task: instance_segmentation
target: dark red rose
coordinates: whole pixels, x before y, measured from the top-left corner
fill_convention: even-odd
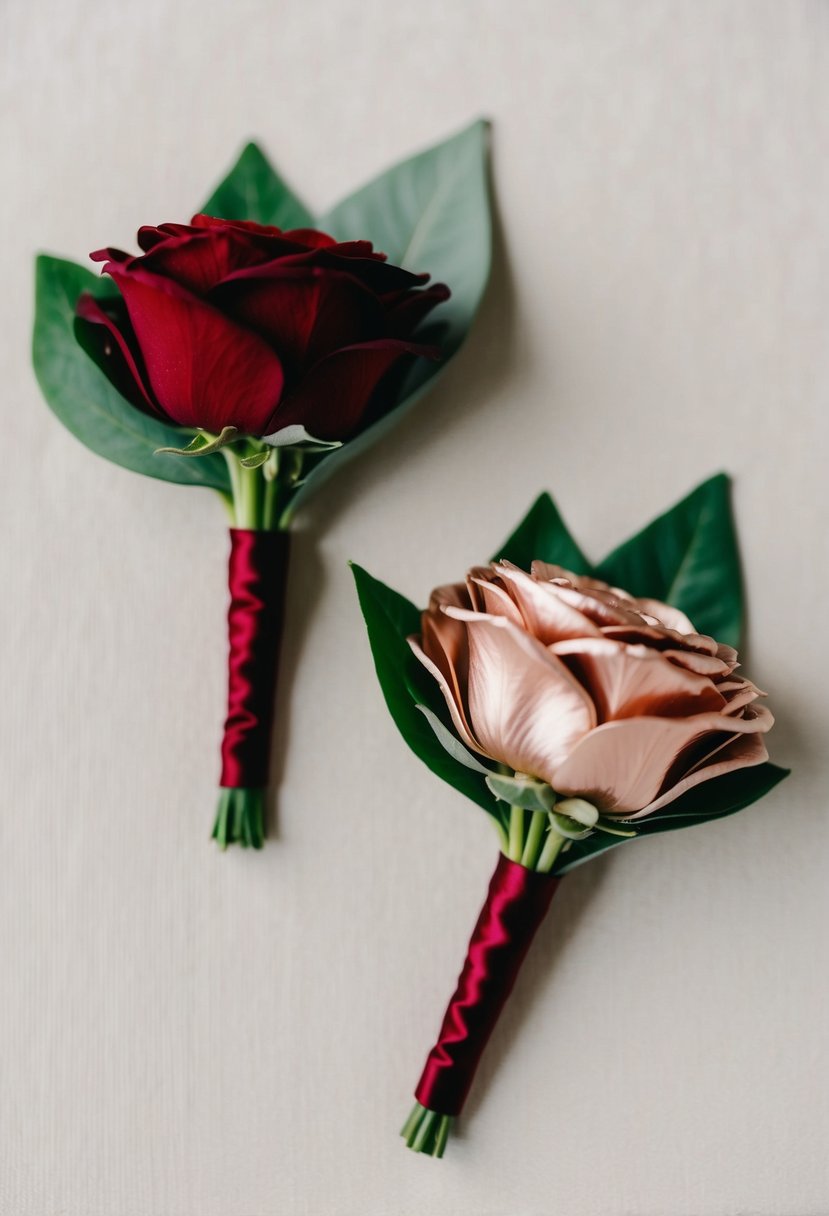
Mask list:
[[[91,255],[116,282],[121,296],[99,301],[85,293],[77,305],[81,341],[117,387],[135,406],[185,427],[220,432],[226,425],[252,436],[263,436],[297,423],[318,439],[345,440],[389,407],[390,373],[417,354],[437,358],[438,349],[411,341],[412,334],[430,310],[449,296],[447,287],[388,263],[367,241],[340,243],[312,229],[292,231],[195,215],[190,226],[170,223],[140,229],[137,241],[144,254],[134,257],[112,248]]]

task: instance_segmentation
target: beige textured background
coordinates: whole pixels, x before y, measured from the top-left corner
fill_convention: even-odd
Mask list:
[[[829,1213],[827,700],[826,540],[829,6],[816,2],[470,0],[269,2],[2,0],[2,79],[2,636],[0,876],[0,1212],[9,1216],[727,1216]],[[257,136],[312,205],[324,206],[391,161],[483,114],[492,116],[500,233],[493,286],[476,332],[439,389],[384,443],[330,484],[306,513],[297,543],[281,701],[279,835],[261,855],[217,855],[208,843],[224,692],[225,531],[218,501],[125,473],[88,454],[49,417],[30,374],[31,256],[36,246],[80,258],[106,241],[129,246],[139,223],[186,217],[248,136]],[[345,561],[352,556],[415,599],[492,550],[542,486],[552,488],[587,549],[598,555],[719,467],[732,471],[751,608],[749,672],[775,695],[774,757],[797,771],[779,792],[735,820],[623,850],[568,879],[492,1044],[461,1130],[442,1165],[405,1152],[396,1134],[458,968],[495,854],[485,819],[409,755],[382,706]]]

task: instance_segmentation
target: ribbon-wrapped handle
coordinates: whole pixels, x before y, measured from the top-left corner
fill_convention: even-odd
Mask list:
[[[228,664],[228,706],[221,751],[222,758],[221,787],[233,789],[264,789],[268,783],[270,744],[279,656],[283,626],[289,550],[289,533],[285,531],[260,531],[232,528],[230,532],[231,544],[229,563],[230,604],[228,614],[229,653]]]
[[[446,1116],[456,1116],[461,1111],[485,1047],[512,988],[533,938],[545,916],[560,880],[548,873],[535,872],[500,854],[487,895],[472,936],[456,990],[447,1008],[437,1042],[430,1053],[415,1093],[418,1103],[428,1110]]]

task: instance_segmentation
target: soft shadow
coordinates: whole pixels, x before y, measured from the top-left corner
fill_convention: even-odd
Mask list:
[[[489,1088],[496,1073],[507,1064],[507,1059],[535,1003],[544,996],[549,986],[556,983],[557,963],[578,934],[585,910],[605,878],[611,857],[597,859],[575,870],[563,880],[553,899],[550,909],[531,946],[509,999],[499,1019],[482,1059],[461,1120],[452,1133],[462,1135],[463,1124],[473,1119],[479,1107],[486,1102]],[[555,1001],[554,995],[549,1002],[553,1018]]]
[[[434,386],[400,420],[394,430],[339,471],[302,509],[313,527],[322,527],[329,517],[345,513],[355,495],[376,490],[383,482],[392,488],[396,473],[415,459],[428,471],[432,450],[474,424],[472,416],[496,401],[519,359],[526,362],[519,348],[519,328],[516,323],[515,285],[509,267],[503,223],[490,180],[492,204],[492,268],[482,304],[465,343]],[[464,445],[457,445],[457,465],[474,458]]]
[[[292,703],[300,657],[306,644],[325,583],[325,570],[319,555],[317,536],[309,527],[292,528],[285,610],[285,618],[275,698],[274,720],[270,744],[270,782],[265,813],[266,838],[273,839],[279,835],[278,796],[284,772],[284,764],[290,743]]]
[[[468,338],[439,381],[402,419],[392,432],[340,470],[300,509],[300,527],[293,530],[284,631],[271,744],[271,785],[266,813],[266,828],[269,838],[278,834],[278,793],[290,740],[291,699],[300,655],[307,640],[324,584],[325,571],[318,554],[317,539],[330,518],[346,513],[354,497],[386,484],[391,494],[397,472],[416,459],[428,470],[432,449],[473,424],[471,415],[495,403],[503,385],[511,376],[519,357],[514,283],[509,266],[503,225],[489,170],[492,206],[492,264],[490,278],[481,306]],[[467,448],[459,444],[457,464],[463,464]]]

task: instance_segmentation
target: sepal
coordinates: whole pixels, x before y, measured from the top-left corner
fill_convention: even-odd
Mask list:
[[[513,776],[497,773],[490,773],[486,779],[486,784],[495,797],[510,806],[515,806],[527,810],[545,812],[551,811],[556,801],[556,797],[550,786],[543,782],[527,776],[517,774]]]
[[[203,431],[198,432],[186,447],[163,447],[156,449],[154,455],[162,455],[166,454],[191,457],[209,455],[234,442],[238,437],[238,429],[232,425],[223,428],[219,435],[212,435]]]
[[[299,424],[294,424],[271,434],[261,437],[263,442],[275,448],[281,448],[285,447],[300,448],[304,451],[323,452],[332,451],[343,446],[342,441],[331,441],[319,439],[309,434],[305,427]]]
[[[559,835],[570,841],[583,841],[592,835],[592,827],[586,827],[576,820],[566,815],[552,811],[549,816],[551,829]]]
[[[432,728],[439,743],[450,756],[469,769],[489,777],[491,770],[487,768],[472,754],[437,716],[433,711],[423,704],[417,704],[416,708],[424,715]]]

